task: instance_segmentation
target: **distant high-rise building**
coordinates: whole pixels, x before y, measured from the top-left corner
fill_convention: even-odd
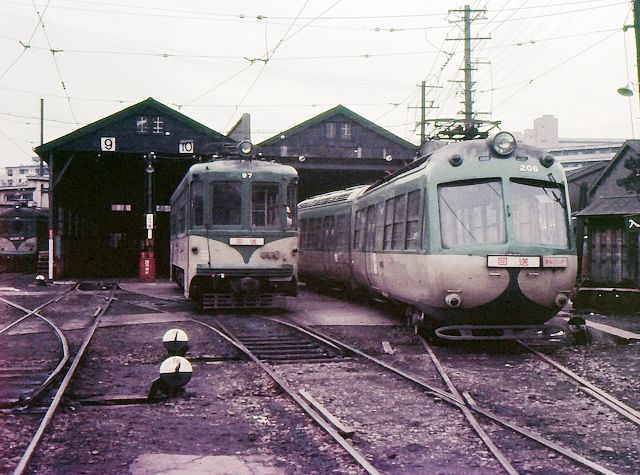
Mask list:
[[[547,149],[554,148],[558,145],[559,140],[558,129],[558,119],[551,115],[543,115],[543,116],[534,120],[534,125],[536,145],[539,147]]]
[[[517,134],[516,138],[527,144],[536,146],[544,149],[557,158],[568,169],[580,168],[586,163],[610,161],[624,143],[624,139],[604,138],[559,138],[558,119],[552,115],[544,115],[535,119],[533,129],[525,129],[521,134]]]

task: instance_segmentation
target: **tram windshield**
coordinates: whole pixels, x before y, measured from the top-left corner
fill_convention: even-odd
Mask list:
[[[242,196],[241,198],[242,185],[241,182],[214,182],[212,185],[212,202],[211,206],[212,214],[212,225],[241,225]]]
[[[561,184],[550,182],[535,182],[512,179],[510,184],[512,200],[511,211],[514,228],[515,238],[519,243],[538,244],[560,247],[569,247],[569,237],[567,223],[567,215],[564,188]]]
[[[254,183],[252,189],[251,224],[258,227],[273,227],[279,224],[278,218],[279,214],[278,197],[279,193],[279,184],[275,183]]]
[[[20,236],[31,235],[35,234],[35,222],[30,219],[0,219],[0,236]]]
[[[438,191],[441,237],[443,249],[469,245],[493,243],[501,243],[506,241],[504,210],[502,189],[500,179],[477,181],[440,185]]]

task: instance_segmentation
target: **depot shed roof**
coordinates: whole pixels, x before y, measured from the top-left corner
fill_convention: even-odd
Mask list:
[[[637,214],[640,213],[640,199],[635,195],[604,197],[600,197],[584,209],[574,214],[577,216],[599,216],[616,215],[620,216]]]
[[[106,117],[78,129],[57,139],[50,141],[35,148],[36,153],[45,160],[50,152],[67,151],[90,151],[99,150],[99,142],[95,144],[95,138],[100,136],[103,131],[112,131],[122,122],[139,115],[148,115],[152,113],[170,118],[176,123],[191,130],[200,137],[206,137],[213,142],[232,141],[228,137],[198,122],[150,97],[142,101]],[[118,152],[140,152],[140,140],[128,140],[124,139],[118,142]]]

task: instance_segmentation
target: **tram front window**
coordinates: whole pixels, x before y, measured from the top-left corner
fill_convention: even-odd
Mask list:
[[[278,218],[279,214],[278,198],[279,184],[269,183],[254,183],[252,189],[251,224],[257,227],[272,227],[277,226],[279,222]]]
[[[549,182],[534,182],[522,181],[513,179],[511,183],[512,206],[511,211],[514,227],[515,239],[520,243],[545,245],[565,248],[569,248],[569,237],[567,223],[567,215],[564,188],[560,184]]]
[[[212,225],[241,225],[241,220],[242,201],[241,194],[241,182],[214,182],[212,185]]]
[[[506,238],[503,199],[501,180],[495,180],[460,182],[438,186],[438,193],[441,239],[443,248],[451,248],[463,246],[505,242]]]

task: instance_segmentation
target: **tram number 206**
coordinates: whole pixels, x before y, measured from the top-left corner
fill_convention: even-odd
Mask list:
[[[519,168],[520,172],[531,172],[538,173],[539,171],[539,167],[535,165],[528,165],[520,164]]]

